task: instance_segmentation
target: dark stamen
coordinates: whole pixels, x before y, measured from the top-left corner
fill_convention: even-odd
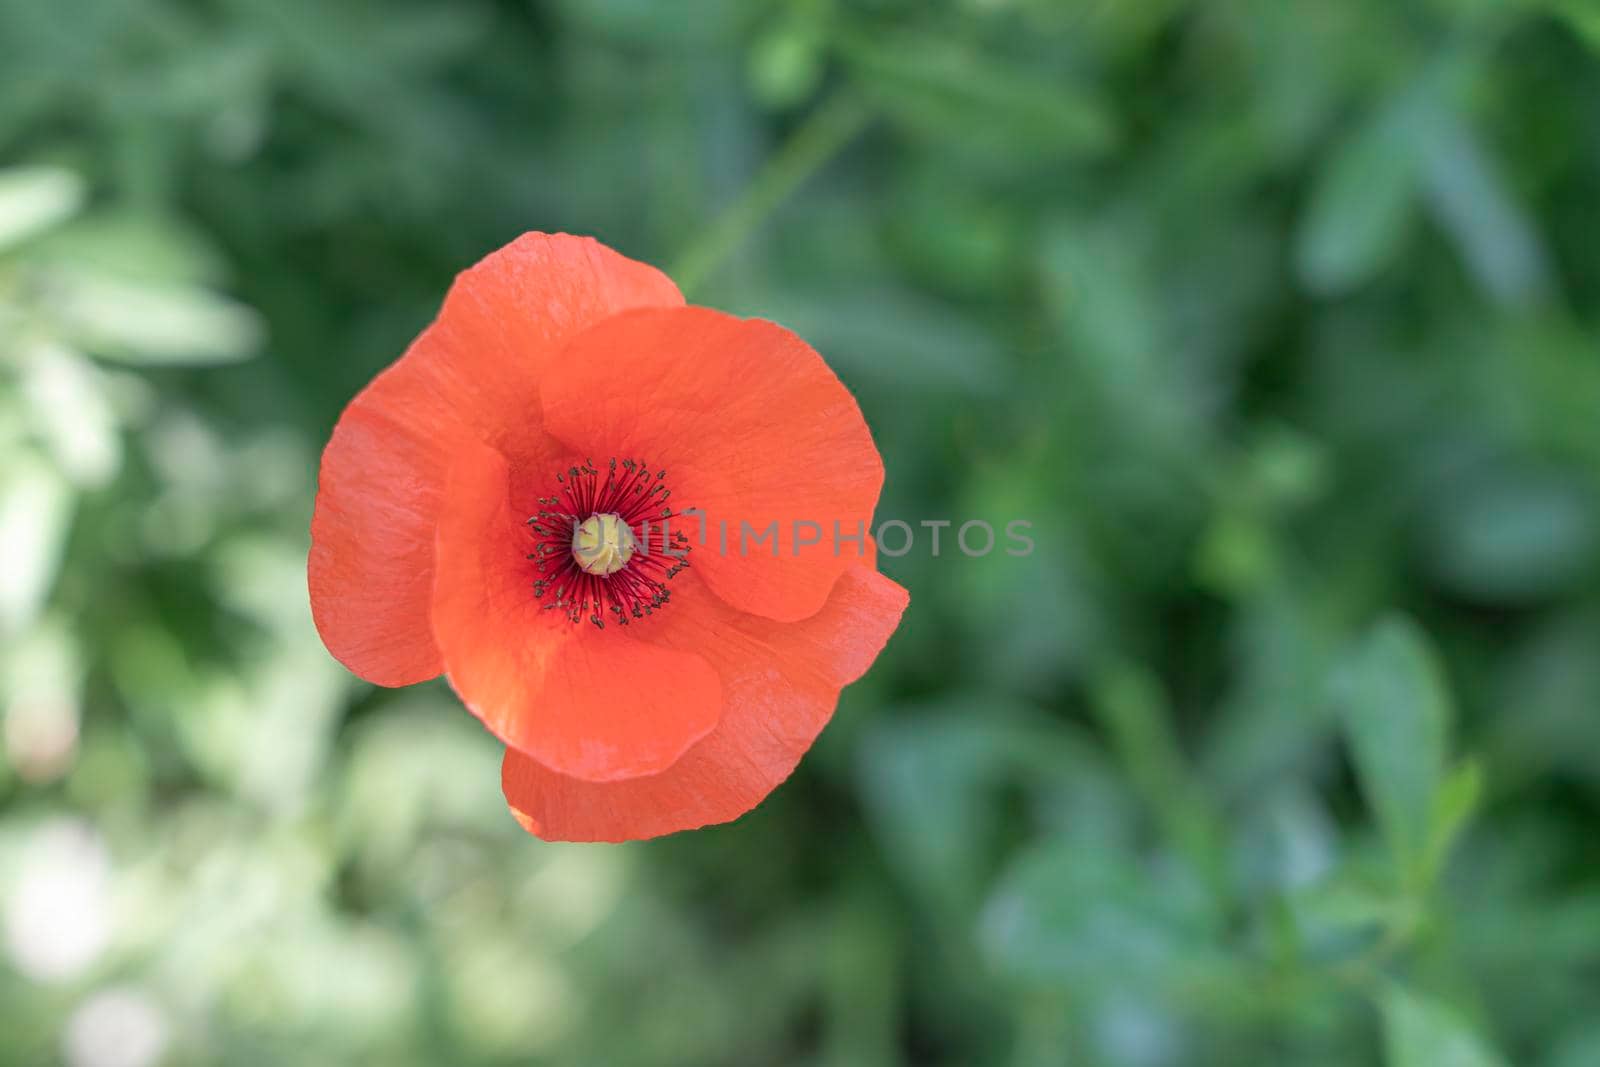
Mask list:
[[[527,556],[541,576],[532,581],[534,596],[548,609],[560,610],[572,623],[587,621],[604,630],[607,614],[620,626],[648,616],[668,603],[671,594],[664,584],[687,567],[688,538],[682,531],[667,533],[670,518],[682,514],[664,506],[671,493],[662,483],[666,469],[652,475],[648,461],[614,457],[606,464],[604,479],[591,459],[554,474],[560,488],[557,495],[537,498],[540,510],[526,521],[535,549]],[[608,573],[590,573],[582,567],[572,548],[575,535],[587,519],[613,514],[635,537],[634,551],[619,568]]]

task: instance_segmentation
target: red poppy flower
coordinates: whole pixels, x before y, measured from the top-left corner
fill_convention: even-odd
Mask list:
[[[501,780],[510,808],[527,829],[549,839],[621,841],[736,819],[785,779],[831,716],[841,688],[864,674],[897,625],[909,597],[875,569],[875,549],[865,533],[882,484],[883,466],[855,400],[809,345],[777,325],[690,306],[665,275],[586,238],[529,233],[461,274],[434,322],[344,410],[322,459],[308,570],[314,620],[329,651],[360,677],[394,687],[445,675],[464,703],[507,747]]]

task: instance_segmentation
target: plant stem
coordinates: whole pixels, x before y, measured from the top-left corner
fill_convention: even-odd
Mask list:
[[[871,111],[850,92],[837,92],[815,109],[742,193],[680,258],[670,273],[684,293],[693,292],[745,240],[764,222],[773,210],[865,128]]]

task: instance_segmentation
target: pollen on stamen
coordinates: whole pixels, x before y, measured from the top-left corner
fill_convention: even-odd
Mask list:
[[[557,494],[538,498],[539,511],[527,520],[535,549],[526,557],[535,564],[534,596],[549,610],[561,611],[573,624],[586,620],[603,630],[608,619],[624,626],[653,614],[671,599],[666,583],[688,566],[689,539],[686,533],[671,529],[671,519],[681,514],[664,505],[671,493],[664,484],[666,470],[651,474],[647,462],[612,458],[603,472],[590,461],[556,473]]]

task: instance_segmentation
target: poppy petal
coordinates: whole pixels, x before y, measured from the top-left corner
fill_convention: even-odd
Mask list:
[[[721,682],[709,663],[696,653],[638,641],[617,627],[601,629],[543,608],[531,589],[538,572],[526,556],[532,545],[523,516],[511,507],[509,464],[497,450],[480,444],[464,447],[452,465],[437,528],[433,607],[433,630],[451,683],[465,704],[500,739],[552,771],[594,783],[657,773],[667,768],[716,725],[722,704]]]
[[[725,706],[720,724],[661,774],[610,783],[583,781],[553,771],[513,749],[506,752],[502,770],[502,787],[514,815],[527,830],[548,840],[615,841],[647,838],[735,819],[755,806],[789,775],[833,713],[840,689],[865,673],[895,629],[908,602],[908,593],[888,578],[856,564],[845,570],[822,610],[799,623],[785,624],[734,612],[709,598],[675,596],[661,623],[692,603],[691,613],[657,635],[665,642],[692,641],[697,630],[717,638],[701,646],[721,677]]]
[[[693,555],[695,567],[711,591],[737,609],[781,621],[803,620],[821,609],[842,572],[861,560],[867,529],[883,480],[883,465],[855,399],[814,350],[794,334],[768,321],[741,319],[707,308],[642,309],[611,317],[576,335],[550,367],[542,385],[546,430],[578,451],[635,456],[670,470],[674,508],[704,511],[707,540]],[[861,541],[835,542],[834,529]]]
[[[461,435],[458,423],[414,372],[412,363],[432,342],[426,332],[399,362],[387,369],[347,406],[322,457],[311,529],[308,582],[313,619],[326,648],[348,669],[372,683],[389,686],[407,685],[437,676],[443,669],[428,621],[432,579],[433,538],[448,441]]]
[[[429,621],[433,579],[434,530],[447,471],[458,440],[476,438],[506,445],[537,421],[540,376],[569,336],[606,316],[633,307],[682,305],[682,296],[666,276],[586,238],[528,233],[459,275],[435,323],[346,407],[322,456],[307,572],[314,620],[328,650],[355,674],[380,685],[401,686],[437,676],[444,668]]]

